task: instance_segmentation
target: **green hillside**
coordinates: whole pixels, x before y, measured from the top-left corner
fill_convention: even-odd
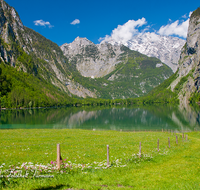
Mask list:
[[[61,91],[57,88],[43,79],[42,78],[33,76],[32,74],[26,73],[22,71],[18,71],[14,68],[9,66],[2,63],[0,63],[0,79],[1,101],[1,106],[2,108],[6,107],[7,108],[12,107],[16,108],[25,107],[40,107],[57,106],[66,105],[72,102],[72,98],[71,98],[65,93]]]
[[[164,64],[160,67],[156,67],[157,64],[162,62],[156,58],[149,57],[138,52],[132,50],[122,45],[121,50],[125,52],[121,56],[120,63],[115,66],[115,70],[103,77],[93,79],[89,77],[84,77],[77,71],[76,66],[76,59],[72,60],[69,68],[71,71],[73,79],[92,91],[97,91],[98,97],[106,99],[135,98],[140,97],[150,92],[153,88],[157,86],[164,81],[164,78],[169,78],[173,73],[169,67]]]

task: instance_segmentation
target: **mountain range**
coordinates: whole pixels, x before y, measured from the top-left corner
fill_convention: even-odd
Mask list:
[[[132,39],[124,42],[118,42],[111,38],[108,39],[101,42],[102,43],[107,42],[114,45],[115,44],[122,44],[128,47],[132,50],[137,51],[150,57],[155,57],[159,59],[173,70],[175,73],[178,67],[178,61],[180,57],[181,49],[185,43],[185,40],[176,37],[168,36],[162,36],[155,33],[145,32],[147,33],[141,33],[132,37]]]
[[[68,59],[70,63],[74,66],[82,77],[86,77],[87,83],[83,84],[91,91],[96,91],[97,97],[113,99],[122,98],[129,98],[138,97],[148,93],[153,88],[161,83],[172,75],[172,70],[158,59],[154,57],[149,57],[145,55],[135,51],[131,50],[127,47],[121,44],[115,44],[113,45],[107,42],[105,42],[96,45],[92,42],[85,38],[78,37],[71,43],[62,45],[61,48],[64,54]],[[80,75],[79,77],[75,76],[77,82],[81,83]]]
[[[71,44],[64,44],[60,47],[33,30],[24,26],[18,14],[14,8],[9,6],[4,0],[0,0],[0,60],[0,74],[1,104],[5,107],[32,107],[54,105],[63,105],[70,102],[76,102],[76,97],[88,98],[86,97],[113,99],[122,99],[139,97],[147,94],[155,87],[171,76],[177,69],[177,58],[179,57],[180,47],[186,42],[177,38],[160,36],[152,33],[148,33],[136,37],[125,44],[119,42],[109,41],[103,41],[99,44],[95,44],[87,39],[78,37]],[[180,76],[182,66],[180,65],[178,72]],[[185,55],[189,57],[192,55]]]

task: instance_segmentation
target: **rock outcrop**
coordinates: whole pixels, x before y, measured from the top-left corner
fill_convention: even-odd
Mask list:
[[[181,104],[185,107],[187,107],[189,99],[194,92],[200,92],[200,8],[199,8],[193,12],[190,18],[188,31],[187,38],[186,42],[182,49],[179,62],[179,69],[177,74],[177,78],[176,80],[172,82],[171,87],[172,91],[176,90],[177,85],[182,86],[182,88],[179,93],[179,97]]]

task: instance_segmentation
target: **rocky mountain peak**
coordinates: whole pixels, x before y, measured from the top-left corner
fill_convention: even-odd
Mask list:
[[[137,51],[150,57],[155,57],[159,59],[164,63],[170,67],[173,71],[174,72],[177,70],[179,57],[180,57],[181,49],[185,43],[185,40],[183,40],[179,38],[174,37],[157,35],[156,33],[152,33],[148,32],[146,33],[142,33],[133,37],[132,39],[122,43],[123,42],[117,42],[113,39],[109,39],[107,42],[113,45],[119,44],[118,45],[122,44],[128,47],[132,50]]]
[[[97,45],[90,41],[86,38],[83,38],[77,37],[72,43],[68,44],[64,44],[60,47],[64,54],[70,61],[75,60],[76,67],[79,72],[80,72],[82,76],[94,78],[104,76],[111,72],[115,69],[115,65],[119,63],[118,59],[122,51],[120,50],[120,46],[113,46],[110,44],[105,42]]]
[[[19,29],[23,31],[23,27],[24,27],[20,19],[18,14],[13,7],[9,6],[5,1],[1,0],[0,1],[0,34],[6,43],[10,42],[9,41],[9,35],[12,36],[12,40],[19,40],[19,36],[18,31]]]
[[[94,44],[86,38],[84,38],[86,37],[82,38],[78,36],[79,37],[75,38],[75,40],[71,43],[81,44],[79,45],[83,45],[86,46],[84,45]]]
[[[69,43],[66,43],[61,46],[60,47],[63,52],[67,58],[71,60],[71,58],[78,54],[82,54],[84,50],[84,47],[91,45],[94,45],[95,47],[95,44],[87,39],[88,38],[83,38],[77,37],[73,42],[68,44]]]

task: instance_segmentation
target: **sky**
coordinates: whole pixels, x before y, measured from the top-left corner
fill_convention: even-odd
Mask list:
[[[200,0],[194,0],[190,1],[182,0],[169,0],[165,1],[157,0],[120,0],[49,0],[5,0],[9,5],[15,8],[25,26],[34,30],[60,46],[65,43],[71,43],[77,37],[85,37],[94,43],[97,44],[104,40],[115,39],[113,40],[125,41],[130,39],[135,35],[147,32],[151,32],[162,35],[171,36],[175,36],[184,39],[186,38],[190,14],[200,6]]]

